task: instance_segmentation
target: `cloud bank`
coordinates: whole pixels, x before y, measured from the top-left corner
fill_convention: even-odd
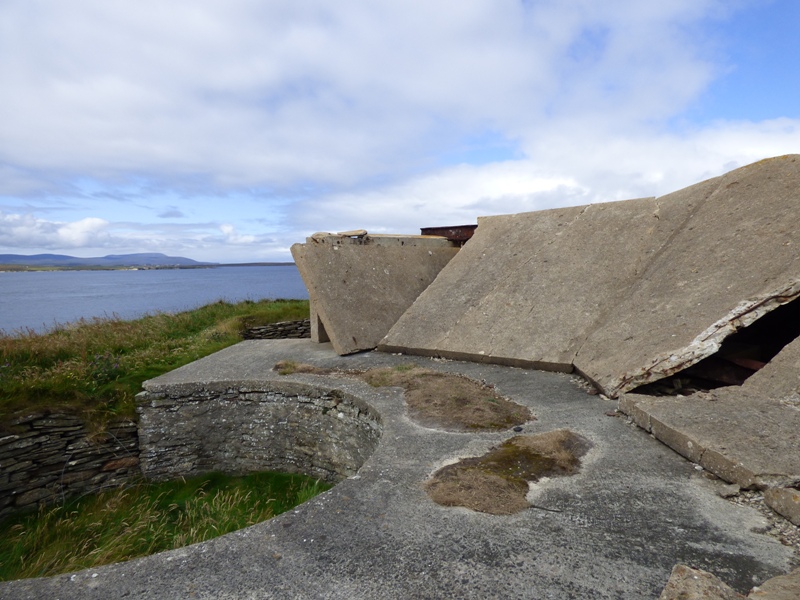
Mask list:
[[[366,229],[414,233],[422,226],[473,222],[477,216],[664,193],[764,157],[800,149],[800,121],[789,116],[759,121],[689,118],[713,83],[730,73],[724,24],[755,3],[697,0],[645,3],[635,0],[452,0],[433,3],[397,2],[252,0],[113,3],[96,0],[11,0],[0,8],[0,114],[11,116],[0,120],[0,246],[19,249],[124,247],[181,252],[204,260],[288,258],[287,247],[315,230]]]

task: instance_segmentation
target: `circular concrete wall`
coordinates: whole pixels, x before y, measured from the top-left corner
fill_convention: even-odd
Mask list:
[[[255,383],[178,384],[144,392],[138,397],[140,461],[144,476],[155,481],[216,471],[235,474],[269,470],[301,473],[330,482],[336,482],[354,474],[375,449],[382,430],[380,415],[366,403],[353,395],[337,390],[290,382],[263,381]]]

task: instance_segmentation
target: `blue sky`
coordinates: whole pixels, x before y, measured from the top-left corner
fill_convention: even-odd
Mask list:
[[[375,233],[418,233],[420,227],[472,223],[480,216],[663,194],[762,158],[800,151],[800,4],[794,0],[606,0],[445,0],[423,3],[400,0],[304,0],[186,0],[115,3],[104,0],[5,0],[0,13],[0,253],[61,253],[84,256],[153,251],[218,262],[290,260],[289,247],[314,232],[363,228]]]

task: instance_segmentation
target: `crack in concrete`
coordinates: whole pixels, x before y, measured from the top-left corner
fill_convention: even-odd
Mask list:
[[[611,380],[604,391],[611,397],[615,397],[638,386],[667,377],[684,369],[717,352],[725,338],[739,330],[748,326],[773,310],[800,297],[800,279],[781,289],[750,300],[742,301],[727,314],[700,333],[689,345],[679,351],[661,355],[651,360],[650,364],[632,373],[627,373],[616,379]]]

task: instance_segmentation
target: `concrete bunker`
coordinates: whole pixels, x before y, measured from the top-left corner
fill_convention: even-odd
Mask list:
[[[356,396],[331,387],[324,388],[295,382],[222,382],[170,385],[160,385],[147,382],[138,402],[140,458],[141,470],[146,478],[158,481],[219,471],[229,474],[241,474],[269,470],[300,473],[332,483],[354,475],[376,447],[382,431],[381,416],[365,402]]]

